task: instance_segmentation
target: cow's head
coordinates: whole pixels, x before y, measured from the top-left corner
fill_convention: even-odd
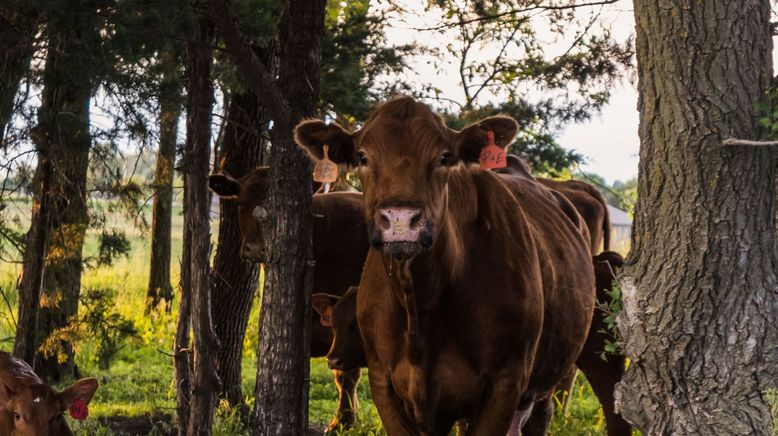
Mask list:
[[[224,174],[217,174],[209,177],[209,188],[223,199],[235,200],[237,204],[239,225],[241,236],[241,258],[257,262],[264,262],[266,257],[265,250],[265,243],[263,235],[263,225],[268,216],[269,212],[266,207],[267,194],[266,190],[269,167],[260,167],[240,179],[236,179]]]
[[[314,308],[320,315],[322,325],[333,328],[334,338],[330,350],[327,355],[329,368],[344,371],[367,366],[363,344],[356,317],[356,305],[357,287],[352,287],[341,297],[335,296],[323,293],[317,293],[312,296],[312,304]]]
[[[323,158],[323,146],[328,144],[330,159],[337,163],[355,166],[364,191],[367,222],[371,245],[396,258],[410,258],[432,246],[441,228],[446,208],[448,180],[452,172],[468,164],[477,164],[481,150],[488,144],[488,131],[494,132],[496,144],[504,148],[512,142],[517,130],[517,121],[505,116],[496,116],[485,119],[458,132],[447,128],[442,119],[427,106],[408,97],[400,97],[383,104],[372,113],[359,131],[351,133],[337,125],[315,120],[304,121],[296,127],[296,141],[316,159]]]
[[[32,384],[22,384],[14,383],[13,377],[6,374],[0,374],[0,408],[6,416],[6,421],[12,423],[11,435],[40,436],[68,436],[72,435],[62,413],[71,408],[74,402],[79,401],[82,406],[86,406],[90,401],[98,386],[97,380],[93,378],[81,379],[63,391],[58,393],[47,385],[38,383]]]

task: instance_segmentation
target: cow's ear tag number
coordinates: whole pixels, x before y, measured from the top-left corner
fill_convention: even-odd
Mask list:
[[[337,181],[338,171],[338,166],[328,158],[328,154],[329,146],[324,144],[323,149],[324,157],[316,163],[313,173],[313,180],[322,183],[331,183]]]
[[[486,147],[482,148],[479,158],[481,168],[486,169],[503,168],[507,166],[506,153],[504,149],[496,145],[493,131],[487,131],[488,139],[488,143]]]

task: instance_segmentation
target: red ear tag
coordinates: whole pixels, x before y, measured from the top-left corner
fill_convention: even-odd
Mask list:
[[[485,169],[502,168],[506,167],[507,163],[506,158],[506,153],[504,149],[496,145],[493,131],[488,131],[488,145],[481,150],[479,158],[481,168]]]
[[[337,164],[328,159],[328,153],[329,145],[323,145],[324,158],[316,163],[313,173],[313,180],[322,183],[331,183],[337,181],[338,171]]]
[[[73,402],[70,407],[69,412],[72,417],[77,420],[83,420],[87,418],[89,414],[88,409],[88,405],[84,401],[77,397]]]

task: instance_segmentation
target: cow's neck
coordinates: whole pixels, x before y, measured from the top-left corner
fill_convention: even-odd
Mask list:
[[[394,297],[405,310],[406,322],[405,335],[409,352],[408,357],[411,363],[418,364],[421,362],[422,354],[422,338],[419,332],[418,297],[417,292],[414,291],[414,282],[411,270],[411,266],[412,260],[398,260],[382,254],[385,270],[389,280]]]

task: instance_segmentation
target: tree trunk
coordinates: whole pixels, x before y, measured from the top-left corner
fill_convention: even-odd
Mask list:
[[[209,172],[211,129],[211,112],[214,95],[211,75],[213,59],[214,27],[207,15],[207,2],[200,0],[193,5],[196,21],[193,35],[188,45],[187,129],[185,170],[187,187],[184,201],[187,207],[185,214],[185,227],[191,231],[189,278],[191,297],[191,321],[193,337],[193,351],[192,386],[187,435],[211,434],[216,393],[221,390],[216,365],[219,345],[213,328],[211,313],[211,292],[209,256],[210,246],[209,209],[207,179]]]
[[[192,359],[190,335],[191,323],[192,290],[191,277],[192,230],[184,225],[183,232],[182,256],[180,268],[180,294],[179,307],[174,347],[174,363],[176,386],[176,413],[179,436],[186,436],[189,422],[192,383],[191,378],[193,364]],[[187,191],[187,177],[184,173],[184,198],[188,198]],[[183,208],[184,214],[187,215],[188,205],[184,201]]]
[[[278,87],[288,103],[289,113],[284,116],[273,116],[274,126],[272,132],[271,171],[268,195],[273,218],[267,230],[270,254],[260,316],[259,358],[255,391],[254,435],[272,435],[284,433],[304,434],[307,427],[310,326],[310,298],[314,262],[311,243],[312,227],[311,167],[308,159],[295,143],[293,137],[293,127],[305,117],[313,115],[319,94],[321,55],[325,0],[288,0],[279,27],[279,72]]]
[[[210,0],[212,11],[233,61],[249,87],[261,100],[273,120],[270,181],[268,189],[269,206],[274,212],[265,229],[269,254],[260,317],[258,361],[253,420],[254,435],[304,434],[307,425],[308,399],[310,296],[314,261],[311,244],[311,201],[310,162],[293,141],[293,128],[303,117],[312,115],[319,95],[321,56],[325,0],[286,0],[279,30],[279,75],[274,75],[259,58],[236,26],[230,0]]]
[[[93,69],[98,61],[94,58],[100,39],[96,29],[100,26],[94,16],[79,14],[77,21],[66,11],[49,20],[46,30],[48,49],[43,81],[44,87],[41,106],[38,112],[38,123],[32,134],[38,149],[46,151],[51,169],[51,185],[48,199],[50,236],[46,259],[43,293],[41,297],[36,342],[43,345],[43,352],[37,356],[36,371],[43,378],[54,381],[76,375],[72,344],[65,339],[49,338],[57,329],[65,327],[77,313],[81,281],[83,244],[88,222],[86,183],[89,152],[91,144],[89,117],[90,99],[93,87],[92,68],[84,70],[84,65],[92,65]],[[26,294],[25,301],[33,301],[38,292],[34,285],[39,269],[33,261],[24,265],[23,275],[31,278],[19,292]],[[48,236],[45,232],[35,231],[28,234],[27,249],[38,249],[47,243],[34,239]],[[41,228],[41,214],[35,214],[30,228]],[[39,258],[39,253],[25,253],[25,259]],[[35,201],[40,205],[41,197]]]
[[[222,394],[226,396],[232,407],[243,403],[241,365],[246,328],[258,282],[259,268],[257,264],[240,259],[241,239],[237,214],[237,203],[233,200],[222,200],[217,248],[213,264],[213,298],[220,303],[214,307],[214,326],[221,345],[218,358],[219,375],[222,382]],[[263,135],[267,128],[268,118],[253,92],[233,94],[230,103],[221,151],[219,170],[238,178],[250,173],[261,163],[261,152],[265,145]]]
[[[160,88],[160,138],[153,185],[154,199],[152,217],[151,256],[149,282],[147,293],[147,311],[155,310],[161,301],[165,300],[165,310],[169,312],[173,294],[170,278],[172,209],[173,197],[172,193],[177,135],[177,126],[181,111],[181,86],[178,69],[178,56],[169,50],[160,53],[165,72]]]
[[[13,0],[0,3],[0,55],[0,117],[0,139],[5,137],[6,128],[12,118],[14,110],[14,100],[21,80],[29,69],[29,65],[34,51],[34,43],[39,11],[36,3],[24,0]]]
[[[697,435],[701,434],[766,435],[772,431],[765,390],[775,388],[778,377],[778,302],[774,216],[775,152],[767,147],[722,147],[722,140],[728,137],[755,139],[759,136],[755,103],[765,100],[771,76],[770,2],[766,0],[721,0],[695,1],[645,0],[635,2],[641,143],[638,194],[631,254],[623,282],[623,310],[618,323],[631,364],[617,391],[617,408],[647,435]]]
[[[40,182],[37,194],[33,200],[33,208],[31,226],[26,239],[26,245],[24,255],[24,272],[18,289],[19,293],[18,319],[13,352],[14,356],[22,359],[35,370],[35,356],[38,346],[37,335],[41,297],[44,283],[46,258],[51,230],[50,223],[52,166],[48,150],[39,148],[38,154],[38,166],[37,170]]]

